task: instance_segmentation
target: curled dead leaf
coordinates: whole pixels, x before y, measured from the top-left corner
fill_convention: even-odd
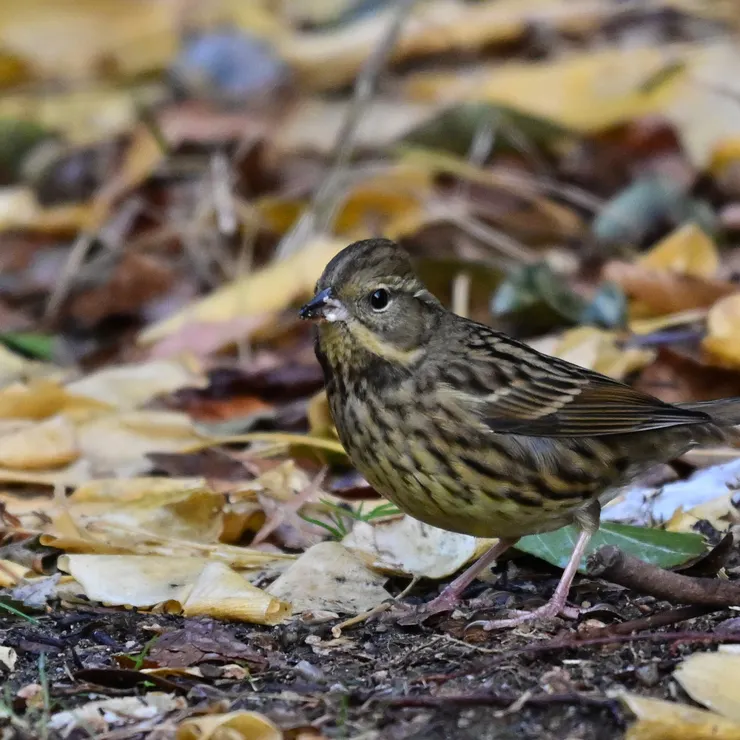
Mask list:
[[[181,723],[177,730],[176,740],[242,740],[281,740],[284,734],[265,716],[259,713],[246,711],[237,711],[225,714],[209,715],[188,719]]]

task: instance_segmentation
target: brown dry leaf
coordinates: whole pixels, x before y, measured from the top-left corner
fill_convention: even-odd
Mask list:
[[[647,268],[641,265],[617,261],[612,261],[605,266],[602,273],[604,279],[617,283],[629,297],[639,301],[641,311],[649,311],[651,315],[675,313],[695,309],[711,307],[718,299],[738,292],[738,285],[721,279],[700,277]]]
[[[686,658],[673,673],[674,677],[693,700],[740,725],[740,655],[724,651],[708,653],[696,653]]]
[[[242,711],[236,711],[226,714],[206,715],[185,720],[177,729],[176,740],[279,740],[283,739],[283,733],[264,715],[256,712]]]
[[[613,332],[589,326],[581,326],[566,331],[561,335],[542,338],[530,344],[539,350],[581,366],[621,380],[633,371],[643,368],[650,364],[656,355],[652,350],[636,348],[622,348],[617,345],[618,335]]]
[[[342,540],[342,544],[367,561],[372,568],[395,575],[421,576],[436,580],[444,578],[454,573],[467,563],[477,558],[493,544],[493,540],[479,540],[474,537],[447,531],[424,524],[407,515],[393,520],[373,523],[359,521],[355,523],[350,534]]]
[[[267,590],[279,599],[290,600],[294,613],[325,611],[354,614],[367,611],[390,597],[383,585],[386,579],[371,570],[345,547],[337,542],[325,542],[313,546],[300,556]]]
[[[655,270],[665,270],[681,274],[699,277],[711,278],[715,276],[719,268],[720,260],[718,251],[714,242],[697,224],[690,222],[680,227],[667,236],[637,260],[637,264],[643,267]]]
[[[624,692],[619,698],[636,717],[637,721],[628,730],[625,740],[740,740],[740,724],[714,713],[680,704]]]
[[[166,557],[162,556],[73,554],[60,556],[59,568],[73,577],[87,598],[109,605],[145,608],[161,607],[168,611],[182,611],[190,616],[203,615],[262,624],[277,624],[289,614],[289,606],[252,585],[242,576],[225,565],[200,557]]]
[[[702,347],[712,359],[716,360],[722,365],[733,368],[740,368],[740,293],[736,293],[720,300],[710,309],[707,319],[707,334],[702,343]]]
[[[63,417],[55,417],[14,432],[0,436],[0,465],[13,470],[32,471],[58,468],[68,465],[79,458],[81,451],[75,428],[72,423]]]
[[[239,318],[273,314],[309,297],[312,293],[315,283],[328,261],[346,245],[344,240],[320,238],[284,259],[272,262],[265,267],[227,285],[162,322],[150,326],[139,336],[139,341],[145,344],[155,343],[177,332],[190,323],[231,321]]]

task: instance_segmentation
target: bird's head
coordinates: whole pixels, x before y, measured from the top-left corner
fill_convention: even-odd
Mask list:
[[[300,317],[318,322],[320,340],[326,352],[344,354],[364,351],[391,361],[410,362],[421,352],[434,331],[442,307],[414,274],[407,254],[395,243],[386,239],[369,239],[349,245],[331,260],[317,283],[315,296],[300,309]]]

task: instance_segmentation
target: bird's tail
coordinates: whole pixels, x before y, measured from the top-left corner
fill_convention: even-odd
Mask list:
[[[677,404],[681,407],[695,411],[700,411],[709,415],[717,426],[726,427],[740,425],[740,397],[688,403]]]

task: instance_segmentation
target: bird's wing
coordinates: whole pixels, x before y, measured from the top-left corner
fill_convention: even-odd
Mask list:
[[[710,422],[711,418],[705,412],[670,405],[608,377],[556,358],[543,355],[529,347],[481,326],[470,342],[470,362],[466,364],[465,373],[472,382],[455,385],[473,394],[488,426],[495,431],[528,436],[557,437],[586,437],[630,433],[675,426]]]

